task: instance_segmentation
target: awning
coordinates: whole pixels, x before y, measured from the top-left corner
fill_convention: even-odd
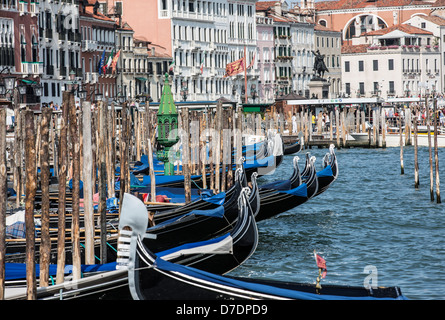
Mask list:
[[[140,77],[136,77],[136,79],[142,82],[148,81],[147,80],[147,78]]]
[[[254,103],[250,104],[241,104],[244,112],[262,112],[273,105],[273,103]]]
[[[39,84],[37,82],[30,80],[24,79],[20,79],[21,81],[27,84]]]
[[[386,39],[403,38],[417,38],[418,36],[419,35],[409,34],[400,30],[395,30],[378,37],[376,38],[381,39]]]

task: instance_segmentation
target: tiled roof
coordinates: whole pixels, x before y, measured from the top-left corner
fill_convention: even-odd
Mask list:
[[[361,44],[359,45],[343,45],[342,48],[341,52],[342,54],[361,53],[366,53],[369,46],[368,44]]]
[[[432,3],[432,7],[445,7],[445,0],[437,0],[433,5]]]
[[[123,22],[121,27],[117,27],[121,30],[132,31],[134,31],[132,27],[126,22]]]
[[[371,6],[376,7],[398,7],[411,5],[423,5],[421,6],[429,5],[434,6],[434,3],[429,3],[419,0],[377,0],[373,1],[365,0],[340,0],[336,1],[324,1],[316,2],[315,5],[316,10],[320,11],[327,10],[339,10],[346,9],[363,8]],[[445,3],[445,0],[437,0],[441,1]]]
[[[169,54],[168,53],[165,47],[164,47],[157,44],[151,43],[149,44],[148,45],[149,55],[152,56],[152,52],[151,49],[154,48],[155,57],[160,58],[168,59],[172,59],[172,56]]]
[[[256,2],[256,11],[265,11],[269,9],[270,7],[274,7],[277,2],[280,3],[280,1],[258,1],[260,2]]]
[[[411,34],[415,34],[432,35],[433,33],[429,31],[409,25],[410,24],[399,24],[390,27],[377,30],[365,33],[364,35],[369,36],[373,36],[386,34],[395,30],[399,30],[406,33]]]
[[[274,22],[300,22],[297,19],[289,16],[277,15],[273,13],[272,13],[268,15],[268,17],[273,19]]]
[[[314,26],[314,30],[317,31],[325,31],[336,32],[340,33],[340,31],[332,29],[333,28],[329,28],[319,24],[317,24]]]
[[[437,25],[445,26],[445,18],[443,18],[439,16],[433,15],[425,16],[421,15],[422,16],[418,16]],[[445,0],[444,1],[443,0],[445,6]]]
[[[115,22],[114,20],[104,15],[99,12],[96,13],[98,14],[94,14],[93,7],[87,6],[85,9],[85,13],[82,13],[81,11],[80,15],[84,16],[88,16],[93,18],[109,22]]]

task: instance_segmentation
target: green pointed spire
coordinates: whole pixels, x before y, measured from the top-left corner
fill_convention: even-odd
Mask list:
[[[168,73],[166,73],[164,85],[157,116],[158,128],[158,135],[157,139],[160,145],[164,147],[162,150],[158,150],[158,158],[164,162],[164,175],[174,175],[174,168],[173,164],[169,162],[169,156],[170,148],[179,141],[177,130],[178,128],[178,113],[174,101],[168,79]]]
[[[176,108],[171,90],[168,79],[169,78],[168,73],[165,73],[165,78],[162,95],[161,98],[158,113],[158,115],[171,115],[178,114]]]

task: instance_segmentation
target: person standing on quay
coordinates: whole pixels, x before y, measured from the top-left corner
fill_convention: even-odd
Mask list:
[[[328,113],[325,113],[325,126],[327,131],[329,130],[330,126],[330,121]]]
[[[292,117],[292,133],[295,133],[293,134],[297,133],[297,129],[296,114],[294,113]]]

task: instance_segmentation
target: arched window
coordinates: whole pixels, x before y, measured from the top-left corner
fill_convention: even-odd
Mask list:
[[[344,29],[344,39],[350,39],[354,37],[359,35],[359,33],[368,32],[385,28],[387,28],[387,24],[379,17],[371,14],[366,14],[358,16],[351,19],[347,24]]]

